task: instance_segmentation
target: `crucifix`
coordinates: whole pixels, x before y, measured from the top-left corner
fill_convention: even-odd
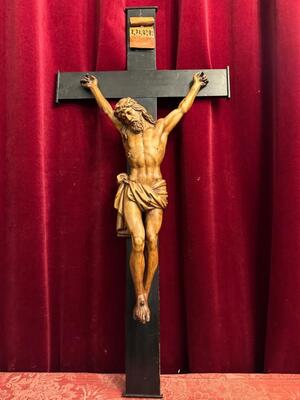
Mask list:
[[[118,211],[117,224],[117,232],[119,236],[129,236],[131,240],[127,240],[127,285],[126,318],[126,382],[125,397],[144,397],[161,398],[160,388],[159,319],[158,234],[162,222],[163,210],[167,204],[167,193],[166,184],[160,172],[160,165],[163,159],[168,135],[192,105],[196,97],[219,96],[230,97],[229,69],[192,70],[156,71],[155,34],[155,22],[157,7],[126,7],[127,31],[127,71],[101,72],[93,72],[84,76],[82,72],[58,73],[56,101],[94,98],[100,107],[120,132],[130,171],[118,175],[119,188],[115,200],[115,207]],[[179,106],[164,118],[157,120],[157,97],[184,97]],[[106,98],[121,99],[113,110]]]

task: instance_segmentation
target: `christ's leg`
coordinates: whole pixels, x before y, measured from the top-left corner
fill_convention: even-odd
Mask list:
[[[149,294],[154,275],[158,266],[158,234],[161,227],[163,215],[163,209],[153,209],[147,213],[145,221],[146,231],[147,258],[147,267],[145,279],[145,290],[147,298],[148,299]]]
[[[136,295],[136,304],[133,313],[133,317],[143,323],[150,321],[150,312],[146,296],[143,282],[145,266],[144,248],[145,242],[145,233],[141,211],[135,203],[127,199],[126,198],[124,206],[125,219],[131,235],[132,243],[132,249],[130,257],[130,268]]]

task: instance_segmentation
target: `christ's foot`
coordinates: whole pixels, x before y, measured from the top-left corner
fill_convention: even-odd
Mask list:
[[[146,295],[142,294],[144,295],[139,295],[137,298],[136,304],[133,311],[133,317],[134,319],[139,321],[144,324],[150,321],[150,310],[148,304]]]

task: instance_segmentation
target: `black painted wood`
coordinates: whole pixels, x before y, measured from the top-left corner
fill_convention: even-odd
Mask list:
[[[135,302],[135,294],[129,266],[129,257],[131,250],[131,242],[129,238],[127,241],[127,264],[126,317],[126,384],[124,397],[143,397],[158,398],[162,397],[160,393],[160,330],[159,295],[159,268],[154,277],[149,298],[149,305],[151,312],[151,321],[144,325],[134,320],[132,316],[132,313]],[[134,75],[140,69],[149,71],[156,68],[156,54],[155,49],[130,49],[129,44],[129,18],[135,16],[150,16],[155,18],[156,14],[156,8],[132,8],[126,9],[127,29],[127,68],[129,73],[132,68]],[[157,118],[157,102],[156,98],[143,98],[144,95],[148,93],[149,86],[144,86],[143,95],[138,98],[138,102],[146,107],[153,117]]]
[[[208,70],[204,69],[192,70],[135,70],[121,71],[89,72],[96,76],[101,84],[101,90],[106,98],[114,98],[116,99],[125,97],[142,98],[146,95],[150,98],[167,97],[183,97],[187,94],[194,73],[200,71],[206,73],[209,81],[208,85],[198,93],[197,97],[230,97],[229,76],[229,68]],[[86,72],[65,72],[58,74],[57,102],[67,100],[84,100],[93,98],[90,92],[84,89],[80,86],[80,79]],[[134,62],[131,60],[130,65]],[[143,59],[148,60],[148,57]]]
[[[132,316],[133,309],[135,302],[134,288],[129,267],[129,256],[131,248],[129,239],[127,245],[128,262],[127,263],[127,278],[126,301],[126,381],[124,397],[152,397],[157,398],[162,397],[160,393],[160,359],[159,304],[159,274],[157,270],[153,281],[149,299],[149,304],[151,311],[151,321],[144,325],[134,320]]]

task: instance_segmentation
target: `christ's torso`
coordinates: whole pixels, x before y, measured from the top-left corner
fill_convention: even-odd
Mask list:
[[[126,139],[123,135],[123,143],[130,169],[129,178],[137,182],[151,186],[158,180],[162,178],[160,167],[162,161],[164,157],[167,141],[167,136],[163,131],[163,120],[158,120],[155,126],[150,126],[140,133],[134,133],[128,129],[126,132]]]

